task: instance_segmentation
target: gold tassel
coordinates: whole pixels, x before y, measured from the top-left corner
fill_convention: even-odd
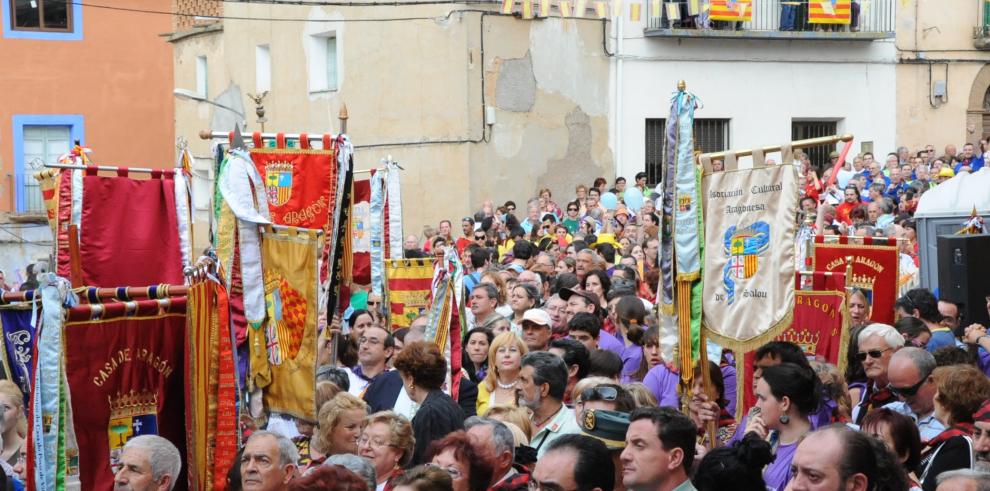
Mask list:
[[[693,378],[693,355],[691,332],[691,281],[677,281],[676,286],[677,290],[676,299],[678,318],[679,346],[681,377],[682,382],[689,386]]]

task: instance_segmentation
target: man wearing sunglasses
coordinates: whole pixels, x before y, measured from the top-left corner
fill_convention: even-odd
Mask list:
[[[900,400],[889,404],[884,407],[912,418],[918,428],[922,441],[928,441],[935,437],[946,428],[934,416],[934,396],[937,389],[932,374],[936,366],[936,360],[932,354],[923,349],[915,347],[907,347],[899,350],[891,358],[888,367],[888,381],[887,389]]]

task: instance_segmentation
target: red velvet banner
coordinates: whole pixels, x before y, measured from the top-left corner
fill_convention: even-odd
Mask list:
[[[895,245],[864,245],[841,243],[815,243],[814,254],[813,271],[846,273],[846,256],[853,257],[852,278],[846,278],[846,287],[858,287],[867,292],[872,307],[870,319],[877,323],[894,324],[894,304],[898,295],[899,265],[899,256]],[[820,235],[815,241],[821,240]]]
[[[177,221],[174,184],[172,171],[155,172],[151,179],[130,179],[125,168],[115,177],[96,176],[96,169],[87,169],[83,181],[82,201],[79,234],[80,266],[82,273],[81,284],[90,286],[149,285],[163,283],[180,284],[184,281]],[[58,271],[61,276],[70,272],[68,248],[63,248],[61,229],[67,228],[71,199],[70,172],[65,172],[61,190]]]
[[[322,229],[329,234],[330,219],[334,206],[336,174],[337,170],[336,151],[288,149],[256,148],[251,150],[251,157],[265,184],[269,209],[272,221],[277,224],[310,229]]]
[[[799,291],[795,292],[794,322],[774,339],[791,342],[801,347],[807,356],[831,363],[839,367],[840,374],[844,371],[846,359],[844,355],[848,345],[848,319],[844,294],[840,291]],[[754,352],[749,352],[736,362],[743,365],[736,370],[743,375],[737,377],[737,393],[742,395],[737,404],[737,413],[744,411],[755,404],[752,384],[753,376]]]
[[[64,329],[64,347],[66,370],[73,412],[73,422],[80,451],[79,465],[82,489],[113,489],[113,462],[117,461],[128,438],[144,434],[157,434],[170,440],[183,454],[183,470],[176,480],[175,490],[187,489],[185,457],[186,450],[184,388],[185,365],[184,360],[185,314],[167,314],[106,320],[68,322]]]
[[[371,285],[371,258],[370,254],[371,246],[370,211],[371,187],[371,182],[370,178],[353,181],[352,205],[350,217],[351,223],[350,229],[352,252],[352,283],[359,285]]]

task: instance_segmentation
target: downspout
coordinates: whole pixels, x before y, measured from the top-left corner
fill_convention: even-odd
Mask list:
[[[621,13],[614,18],[616,37],[617,41],[615,54],[616,64],[616,88],[615,101],[616,105],[615,148],[616,177],[622,174],[620,170],[624,167],[622,159],[623,139],[623,81],[623,29],[624,19]]]

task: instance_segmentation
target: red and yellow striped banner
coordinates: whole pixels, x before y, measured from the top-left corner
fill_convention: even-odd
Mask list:
[[[747,22],[752,20],[752,0],[711,0],[710,7],[710,19],[720,21],[730,21]]]
[[[809,5],[809,23],[826,24],[843,24],[847,25],[851,23],[851,0],[810,0]]]

